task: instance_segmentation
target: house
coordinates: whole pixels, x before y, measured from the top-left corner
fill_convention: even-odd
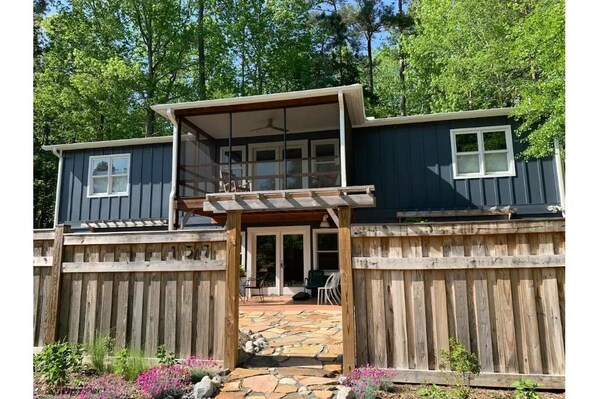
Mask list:
[[[518,124],[508,116],[508,108],[377,119],[366,117],[361,84],[331,88],[237,98],[157,105],[152,109],[173,123],[173,136],[45,146],[59,157],[55,223],[95,231],[218,228],[225,224],[227,209],[243,210],[241,264],[252,277],[267,272],[267,293],[274,295],[294,293],[301,290],[309,269],[338,270],[337,214],[334,209],[345,200],[353,201],[352,223],[389,224],[407,221],[503,220],[561,216],[563,201],[561,165],[554,157],[526,160],[518,157],[526,145],[513,134]],[[237,208],[226,208],[233,201]]]

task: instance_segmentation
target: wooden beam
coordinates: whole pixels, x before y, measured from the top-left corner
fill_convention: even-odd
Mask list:
[[[49,344],[55,341],[57,337],[60,303],[60,297],[61,281],[64,235],[70,231],[70,225],[58,225],[55,230],[55,236],[53,248],[52,267],[49,297],[44,320],[44,344]]]
[[[202,135],[206,138],[211,141],[215,141],[215,139],[209,134],[204,130],[186,118],[184,117],[180,119],[182,120],[182,122],[192,128],[198,133]]]
[[[180,109],[175,112],[176,116],[182,116],[180,117],[199,115],[207,115],[244,112],[299,107],[329,104],[338,102],[338,94],[332,95],[286,100],[256,102],[252,103],[206,107],[198,108]]]
[[[63,262],[62,273],[114,273],[123,272],[127,273],[134,272],[182,272],[205,271],[225,271],[225,264],[224,260],[203,259],[201,260],[179,260],[157,261],[119,262]]]
[[[329,215],[334,222],[337,227],[339,226],[339,219],[337,215],[333,209],[329,208],[327,208],[327,211]]]
[[[496,234],[533,233],[565,232],[565,220],[562,218],[550,218],[548,219],[520,220],[481,222],[443,222],[410,224],[358,225],[352,227],[351,232],[353,237],[393,237],[416,236],[471,235]]]
[[[54,229],[50,230],[43,230],[39,229],[41,230],[34,230],[33,235],[33,239],[34,241],[39,240],[53,240],[55,235]]]
[[[53,262],[53,257],[51,256],[34,256],[33,259],[33,266],[36,267],[51,267]]]
[[[227,239],[226,278],[225,301],[224,355],[224,367],[232,370],[236,367],[238,354],[239,292],[239,288],[241,237],[241,212],[237,211],[232,211],[227,214],[227,221],[226,225]]]
[[[341,295],[342,317],[343,345],[343,374],[349,374],[355,367],[356,360],[355,325],[353,288],[353,271],[351,265],[351,238],[350,233],[351,213],[351,209],[347,207],[342,207],[338,209],[339,216],[338,237],[339,265],[341,276]],[[365,317],[365,315],[360,315],[360,317]]]
[[[482,372],[470,381],[472,386],[483,387],[511,388],[513,383],[521,379],[528,379],[540,384],[539,390],[544,390],[565,389],[565,375],[527,374],[505,373],[498,373]],[[393,376],[392,379],[394,382],[412,384],[422,384],[424,383],[445,385],[453,381],[452,372],[448,371],[420,370],[403,370],[389,369]]]
[[[324,209],[334,207],[375,207],[375,198],[366,194],[351,194],[343,196],[333,195],[328,196],[316,195],[312,197],[300,197],[290,196],[286,199],[280,198],[250,199],[246,199],[239,193],[236,199],[216,200],[203,202],[203,211],[220,212],[225,212],[235,210],[251,211],[264,210],[281,210],[304,209]]]
[[[491,256],[444,257],[399,258],[365,257],[353,257],[353,269],[380,270],[430,270],[453,269],[491,269],[514,268],[530,268],[565,267],[565,255],[519,255],[517,256],[501,256],[497,257]]]
[[[224,241],[225,239],[225,232],[221,230],[205,231],[183,231],[161,232],[146,232],[142,233],[138,232],[104,233],[86,233],[70,234],[64,237],[64,244],[69,246],[74,245],[106,245],[133,244],[142,243],[146,244],[165,243],[170,243]]]
[[[459,217],[482,216],[509,216],[517,213],[517,209],[509,206],[497,207],[473,209],[434,210],[422,211],[403,211],[397,212],[397,218],[401,219],[406,218],[424,218],[447,217]]]

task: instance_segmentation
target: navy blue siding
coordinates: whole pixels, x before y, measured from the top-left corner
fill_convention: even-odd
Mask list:
[[[513,135],[513,142],[516,160],[516,176],[511,177],[453,180],[450,129],[510,124],[513,132],[517,126],[506,117],[459,120],[353,129],[355,151],[347,157],[355,165],[352,181],[355,185],[373,184],[376,188],[376,208],[356,210],[355,222],[397,222],[397,211],[416,211],[462,209],[511,205],[518,209],[518,215],[549,213],[545,206],[559,204],[559,197],[554,157],[526,161],[519,156],[526,146]]]
[[[93,220],[120,220],[154,218],[168,218],[168,198],[170,191],[172,152],[171,143],[122,147],[114,147],[72,151],[64,151],[62,186],[60,197],[59,222],[77,225],[81,222]],[[87,198],[89,157],[95,155],[122,154],[130,154],[129,195],[116,197],[92,198]]]

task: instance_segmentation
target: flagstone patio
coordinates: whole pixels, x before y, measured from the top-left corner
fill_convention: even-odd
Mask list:
[[[263,303],[255,298],[240,304],[239,329],[250,335],[258,333],[267,341],[266,347],[251,357],[240,367],[230,373],[217,399],[240,399],[246,397],[253,399],[332,399],[338,385],[337,378],[341,371],[342,357],[342,339],[341,310],[340,306],[318,305],[313,301],[293,303],[290,297],[266,297]]]

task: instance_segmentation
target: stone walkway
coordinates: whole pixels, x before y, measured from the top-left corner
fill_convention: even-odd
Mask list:
[[[337,379],[341,372],[342,356],[342,332],[340,307],[332,306],[321,307],[317,306],[269,307],[256,305],[241,307],[239,323],[240,330],[252,336],[265,338],[266,342],[265,347],[245,361],[242,367],[235,369],[228,375],[217,399],[240,399],[246,397],[252,399],[332,399],[339,384]]]

